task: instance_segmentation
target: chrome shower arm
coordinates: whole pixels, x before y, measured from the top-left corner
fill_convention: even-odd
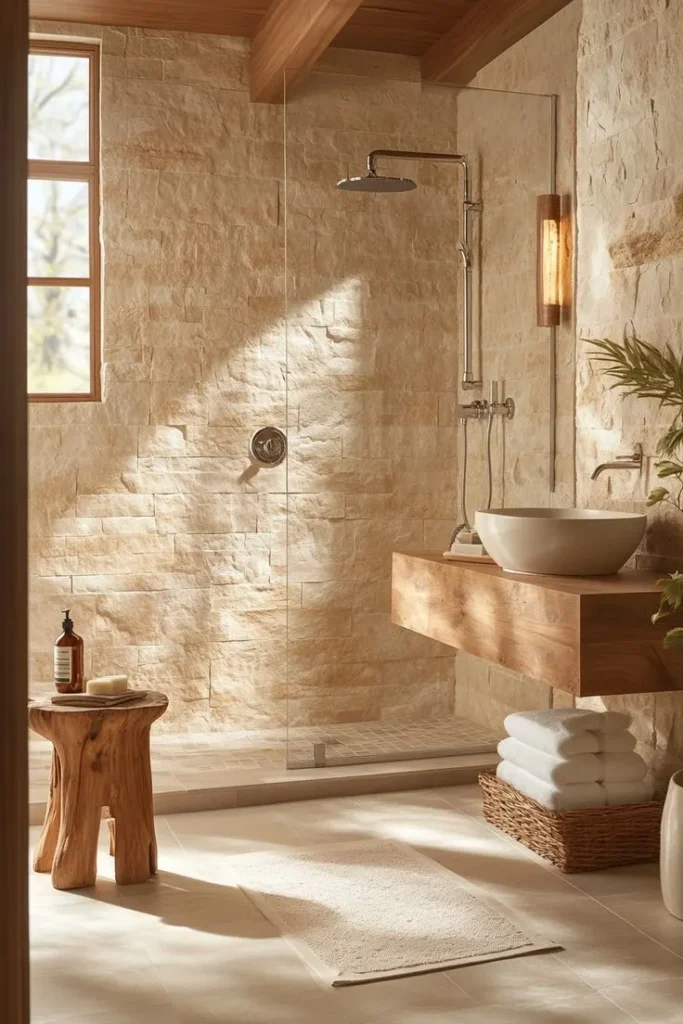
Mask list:
[[[463,287],[462,308],[463,340],[463,371],[461,381],[463,389],[479,389],[483,386],[481,379],[475,379],[473,371],[471,239],[471,214],[481,212],[482,204],[471,200],[469,167],[466,157],[460,154],[403,150],[376,149],[370,152],[367,158],[367,172],[370,177],[377,177],[377,160],[384,157],[393,159],[416,160],[435,162],[452,162],[460,165],[463,172],[461,237],[459,248],[462,260]]]
[[[398,159],[415,160],[427,160],[431,162],[458,162],[466,167],[466,158],[461,154],[400,150],[377,149],[370,152],[367,158],[367,169],[369,174],[376,174],[376,160],[380,157],[386,157]]]

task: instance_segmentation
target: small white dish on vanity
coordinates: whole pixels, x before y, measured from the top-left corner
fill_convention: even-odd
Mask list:
[[[581,576],[610,575],[618,572],[637,548],[645,532],[647,516],[637,513],[568,508],[509,508],[475,512],[475,526],[487,552],[501,568],[510,572],[549,575]]]

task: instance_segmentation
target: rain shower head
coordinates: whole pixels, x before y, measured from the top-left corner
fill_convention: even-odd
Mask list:
[[[399,177],[382,176],[375,173],[369,173],[362,176],[351,177],[340,180],[336,185],[339,190],[369,193],[397,193],[411,191],[417,187],[416,183],[411,179]]]

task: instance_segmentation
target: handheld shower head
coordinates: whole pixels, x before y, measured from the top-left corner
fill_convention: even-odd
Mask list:
[[[375,173],[369,173],[365,175],[346,178],[339,181],[336,186],[339,190],[368,193],[380,193],[384,194],[405,192],[413,190],[417,187],[416,183],[411,179],[399,177],[382,176]]]

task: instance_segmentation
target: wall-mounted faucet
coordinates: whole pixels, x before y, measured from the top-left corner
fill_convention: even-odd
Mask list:
[[[641,469],[643,462],[643,453],[642,444],[635,444],[635,450],[631,455],[617,456],[615,461],[599,464],[595,469],[591,475],[591,480],[597,479],[603,471],[612,470]]]

